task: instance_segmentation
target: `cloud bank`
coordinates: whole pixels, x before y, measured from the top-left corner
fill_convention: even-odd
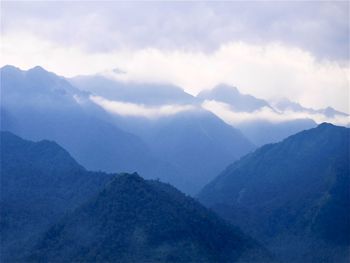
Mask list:
[[[324,122],[328,122],[337,125],[346,126],[350,126],[350,116],[336,115],[333,117],[328,117],[321,113],[302,111],[294,111],[290,109],[281,111],[270,107],[263,107],[258,110],[251,112],[241,112],[233,110],[229,104],[213,100],[206,100],[200,105],[178,105],[174,104],[170,105],[151,106],[121,101],[109,100],[100,96],[90,95],[90,100],[111,114],[130,117],[141,117],[149,119],[156,119],[178,114],[183,112],[204,109],[213,113],[230,125],[238,127],[242,124],[255,122],[258,121],[266,121],[272,123],[280,123],[292,121],[309,119],[314,121],[319,124]]]
[[[134,51],[129,50],[117,51],[110,53],[99,53],[89,54],[75,48],[68,49],[31,37],[17,35],[3,38],[3,49],[2,64],[12,64],[27,68],[39,64],[52,71],[65,76],[72,76],[80,74],[93,74],[97,72],[105,72],[116,67],[126,73],[121,74],[111,72],[110,75],[122,81],[153,83],[167,83],[182,87],[187,92],[194,95],[202,90],[212,88],[221,83],[225,83],[239,87],[241,91],[268,100],[285,97],[313,108],[322,108],[330,106],[342,111],[349,113],[349,93],[350,67],[333,61],[317,59],[302,49],[285,46],[280,43],[271,43],[261,46],[242,42],[228,43],[209,53],[193,52],[182,50],[164,50],[151,48]]]
[[[108,100],[102,97],[98,96],[93,96],[93,95],[89,97],[93,102],[100,106],[108,112],[114,114],[123,116],[136,117],[144,117],[150,119],[154,119],[158,118],[177,114],[182,112],[189,111],[195,109],[195,107],[191,105],[165,105],[154,107],[147,106],[145,105],[126,102]]]

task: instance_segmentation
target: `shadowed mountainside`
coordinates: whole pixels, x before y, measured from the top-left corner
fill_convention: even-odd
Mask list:
[[[349,257],[350,235],[350,215],[348,210],[350,206],[349,157],[349,129],[325,123],[313,129],[301,132],[286,139],[280,143],[266,145],[229,166],[214,180],[203,189],[199,195],[199,199],[205,204],[262,242],[275,253],[287,262],[347,262]]]
[[[244,234],[237,228],[233,227],[205,208],[193,199],[183,194],[172,186],[156,181],[146,181],[136,174],[126,174],[114,175],[87,171],[81,166],[62,148],[54,142],[47,141],[33,142],[24,140],[8,132],[1,132],[1,222],[1,262],[89,262],[93,261],[106,262],[257,262],[272,260],[270,254],[253,240]]]

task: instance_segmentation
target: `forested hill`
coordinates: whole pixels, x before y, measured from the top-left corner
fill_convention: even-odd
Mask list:
[[[350,186],[349,147],[350,129],[323,123],[316,128],[304,131],[290,137],[279,143],[264,146],[231,165],[219,175],[216,179],[206,186],[200,194],[199,199],[207,205],[254,237],[268,245],[272,251],[277,251],[286,261],[297,262],[303,260],[314,262],[345,262],[349,259],[350,237]]]
[[[171,186],[155,181],[146,181],[136,174],[124,174],[115,178],[94,198],[76,210],[62,221],[51,228],[38,245],[30,258],[33,262],[56,262],[89,262],[93,261],[102,262],[237,262],[244,259],[270,259],[268,253],[254,241],[239,230],[229,225],[191,198],[186,196]]]
[[[68,152],[52,141],[30,142],[8,132],[1,132],[1,238],[1,262],[8,262],[134,262],[240,262],[250,260],[257,262],[272,260],[270,254],[254,240],[241,232],[238,228],[233,227],[190,197],[185,195],[172,186],[156,181],[148,181],[135,174],[109,174],[98,172],[89,172],[75,161]]]

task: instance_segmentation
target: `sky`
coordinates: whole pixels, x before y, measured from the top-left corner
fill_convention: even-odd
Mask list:
[[[349,46],[349,1],[293,1],[203,2],[176,2],[142,1],[128,2],[96,1],[83,2],[79,1],[45,1],[29,2],[1,1],[1,65],[11,64],[26,69],[39,65],[58,74],[68,77],[87,74],[104,73],[122,81],[174,84],[195,95],[202,90],[211,88],[221,83],[237,86],[241,92],[250,94],[263,99],[273,100],[285,97],[309,107],[320,108],[330,106],[349,113],[349,83],[350,79]]]

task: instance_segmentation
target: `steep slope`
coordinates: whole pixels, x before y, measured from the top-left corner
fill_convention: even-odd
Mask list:
[[[350,236],[350,215],[348,210],[350,206],[349,157],[349,129],[324,123],[313,129],[302,132],[290,137],[279,143],[264,146],[231,165],[201,191],[199,198],[203,203],[215,210],[223,216],[241,227],[248,233],[260,240],[287,262],[347,262],[349,256]]]
[[[74,158],[85,167],[89,169],[102,170],[109,172],[115,172],[119,171],[128,172],[139,171],[146,175],[160,177],[167,170],[171,176],[176,174],[169,165],[155,159],[146,144],[137,136],[122,130],[110,122],[108,114],[89,100],[88,94],[77,89],[69,84],[65,79],[38,67],[26,71],[10,66],[6,66],[1,69],[1,85],[2,105],[1,110],[2,124],[1,129],[10,131],[30,140],[38,140],[47,139],[56,141],[70,152]]]
[[[81,166],[62,148],[54,142],[42,141],[36,143],[24,140],[19,137],[8,132],[1,132],[1,217],[0,221],[1,231],[1,262],[11,262],[24,253],[32,243],[39,235],[44,230],[65,212],[79,205],[89,197],[98,192],[106,182],[111,179],[112,175],[96,172],[88,172]]]
[[[151,128],[151,134],[143,139],[151,145],[156,156],[161,156],[165,160],[172,163],[186,177],[181,188],[190,193],[196,193],[226,166],[255,148],[253,144],[238,130],[225,123],[213,114],[207,111],[201,111],[197,110],[180,114],[170,117],[158,120]]]
[[[125,174],[117,177],[112,181],[95,197],[67,216],[59,223],[48,230],[29,258],[30,261],[39,262],[177,262],[236,262],[240,260],[270,260],[268,254],[252,240],[244,235],[238,230],[228,225],[191,198],[187,197],[172,187],[156,181],[146,181],[136,174],[131,175]]]

